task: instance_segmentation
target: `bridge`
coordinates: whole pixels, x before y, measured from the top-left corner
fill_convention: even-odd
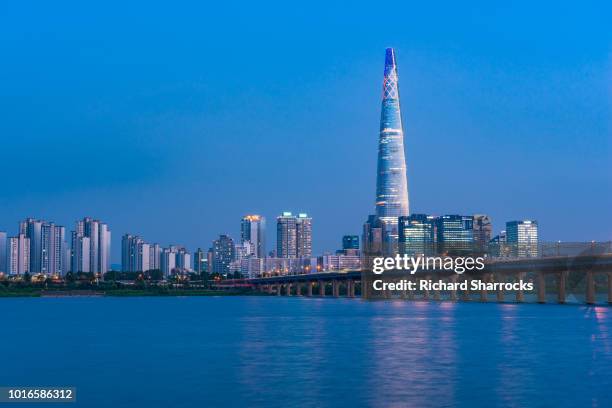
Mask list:
[[[583,255],[549,256],[536,258],[492,259],[486,262],[483,271],[472,271],[461,274],[446,270],[435,270],[420,271],[413,275],[388,271],[380,275],[362,271],[326,272],[307,274],[270,276],[242,280],[240,284],[245,284],[256,290],[271,294],[288,296],[351,297],[360,296],[367,299],[384,298],[428,299],[441,300],[445,294],[449,300],[460,300],[495,301],[502,302],[510,299],[507,292],[497,289],[493,295],[486,290],[472,291],[406,291],[373,291],[372,280],[383,279],[390,281],[402,279],[415,282],[422,279],[431,279],[449,282],[461,282],[475,280],[486,282],[518,282],[522,280],[533,282],[537,303],[547,303],[548,294],[556,293],[556,303],[567,303],[568,291],[575,295],[584,295],[584,304],[597,304],[597,294],[604,294],[608,303],[612,303],[612,253],[605,254]],[[513,291],[514,301],[525,302],[525,291]]]

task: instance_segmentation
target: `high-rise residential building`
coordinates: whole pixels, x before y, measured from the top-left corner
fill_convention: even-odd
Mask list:
[[[75,232],[79,235],[89,238],[90,242],[90,246],[89,263],[90,261],[89,271],[98,274],[103,274],[109,271],[110,267],[111,232],[106,224],[86,216],[83,220],[77,221]]]
[[[9,238],[7,245],[7,272],[11,275],[20,275],[31,272],[29,269],[31,264],[30,257],[31,252],[30,239],[25,234],[21,233],[18,236]]]
[[[20,222],[19,229],[20,233],[26,236],[30,241],[30,258],[29,273],[57,274],[60,275],[65,274],[67,267],[64,254],[66,250],[66,243],[65,228],[42,220],[37,220],[29,218],[24,221]]]
[[[218,273],[222,275],[227,275],[230,270],[230,264],[235,258],[235,248],[234,241],[227,235],[221,234],[218,239],[213,241],[212,245],[209,251],[209,269],[211,273]]]
[[[473,216],[451,215],[445,215],[436,218],[436,228],[437,248],[440,253],[445,254],[453,255],[471,253],[474,247],[473,228]]]
[[[352,249],[359,249],[359,236],[357,235],[344,235],[342,239],[342,248],[343,250]]]
[[[260,215],[247,215],[242,218],[241,225],[241,238],[240,242],[243,243],[247,241],[250,242],[253,248],[253,255],[258,258],[264,258],[266,254],[265,233],[265,218]]]
[[[43,223],[41,229],[41,273],[53,275],[64,275],[67,271],[68,266],[65,262],[66,241],[65,230],[64,226],[59,226],[52,223]]]
[[[312,218],[305,213],[299,213],[297,217],[296,224],[296,254],[298,258],[308,258],[312,256]]]
[[[399,217],[399,253],[413,256],[418,255],[430,256],[434,254],[435,250],[435,217],[424,214],[413,214],[409,216]]]
[[[279,258],[307,258],[312,256],[312,218],[305,213],[300,213],[295,217],[291,212],[283,212],[277,219],[277,249],[276,253]]]
[[[7,233],[2,231],[0,231],[0,273],[4,273],[6,274],[8,273],[7,262]]]
[[[181,273],[187,273],[193,271],[191,264],[191,255],[186,248],[182,247],[178,247],[176,251],[176,269]]]
[[[73,231],[71,241],[71,271],[74,273],[82,272],[87,273],[91,272],[90,268],[91,266],[90,258],[91,254],[90,245],[90,238],[76,231]]]
[[[488,215],[478,214],[473,215],[473,229],[474,249],[480,252],[482,252],[486,250],[489,243],[492,238],[492,231],[493,229],[490,217]]]
[[[150,270],[161,270],[161,254],[162,250],[160,245],[156,243],[150,245],[149,252],[149,266]]]
[[[521,221],[511,221],[506,223],[506,243],[512,255],[518,257],[538,257],[538,222],[534,220],[523,220]]]
[[[164,276],[168,276],[175,272],[176,268],[176,262],[177,248],[173,246],[168,247],[170,248],[163,248],[161,251],[160,258],[161,270]]]
[[[366,222],[368,231],[364,225],[364,251],[368,254],[376,253],[380,247],[383,253],[390,255],[396,253],[399,235],[398,230],[398,217],[409,215],[409,206],[408,189],[404,148],[404,136],[401,116],[397,66],[394,49],[388,48],[386,52],[382,99],[379,141],[377,171],[376,198],[376,211],[374,219],[370,219]],[[372,228],[380,228],[381,234],[381,242],[372,241],[377,235],[371,236]]]
[[[125,234],[122,238],[122,271],[127,272],[145,272],[155,268],[151,268],[151,251],[154,246],[145,242],[142,238],[128,234]]]
[[[284,212],[279,216],[277,218],[277,257],[282,258],[297,258],[297,217],[293,216],[291,212]]]
[[[44,221],[29,218],[19,224],[19,234],[28,238],[30,243],[29,268],[29,273],[41,273],[42,269],[42,226]]]

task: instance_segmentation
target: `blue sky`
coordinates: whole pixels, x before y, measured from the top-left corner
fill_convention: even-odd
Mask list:
[[[360,3],[318,2],[165,2],[23,2],[2,5],[0,16],[0,119],[1,157],[0,229],[15,233],[18,220],[30,215],[70,226],[86,214],[108,222],[114,234],[113,260],[118,261],[120,236],[127,232],[141,234],[146,240],[206,248],[221,231],[237,237],[241,215],[257,212],[269,218],[268,247],[274,242],[274,217],[283,210],[306,211],[314,217],[314,247],[317,252],[336,249],[343,234],[358,234],[367,215],[373,211],[380,98],[385,46],[397,48],[411,207],[413,213],[490,213],[496,232],[509,219],[532,218],[540,220],[541,236],[547,240],[612,240],[612,53],[611,6],[603,2],[513,2],[505,5],[410,2]]]

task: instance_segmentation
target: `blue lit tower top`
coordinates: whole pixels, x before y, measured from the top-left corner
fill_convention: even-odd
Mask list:
[[[397,66],[393,48],[387,48],[386,52],[382,101],[377,169],[376,208],[376,214],[383,222],[397,224],[398,216],[409,216],[408,187],[406,173],[406,165],[403,138],[403,131],[400,108]]]

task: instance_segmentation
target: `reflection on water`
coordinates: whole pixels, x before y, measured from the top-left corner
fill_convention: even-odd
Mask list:
[[[71,384],[78,388],[79,399],[75,406],[100,407],[276,406],[323,407],[348,406],[381,407],[528,406],[612,406],[612,310],[606,307],[428,302],[379,301],[365,302],[360,300],[270,297],[219,297],[211,298],[112,298],[0,299],[0,307],[11,312],[5,314],[0,344],[4,349],[28,351],[3,354],[0,385]]]

